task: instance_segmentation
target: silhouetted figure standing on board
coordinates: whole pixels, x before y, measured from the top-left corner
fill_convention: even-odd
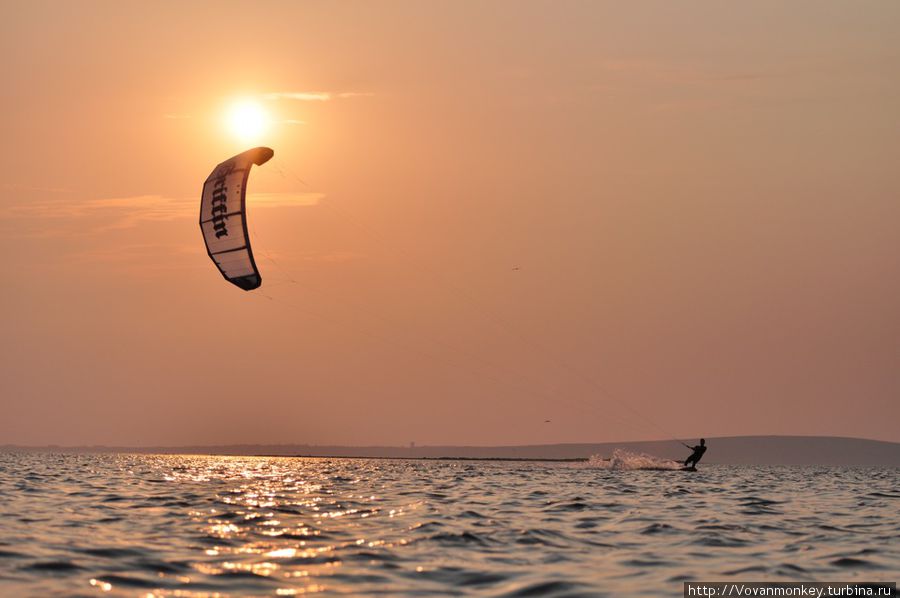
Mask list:
[[[705,445],[705,439],[700,439],[700,445],[692,447],[685,445],[688,449],[689,447],[693,452],[684,462],[684,467],[696,467],[697,464],[703,456],[707,449]]]

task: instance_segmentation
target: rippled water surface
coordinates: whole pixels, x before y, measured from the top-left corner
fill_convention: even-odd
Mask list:
[[[696,473],[665,471],[609,471],[582,464],[124,455],[51,455],[0,453],[0,596],[123,595],[153,596],[344,594],[468,594],[498,596],[681,596],[683,580],[895,581],[900,563],[900,470],[883,468],[705,467]]]

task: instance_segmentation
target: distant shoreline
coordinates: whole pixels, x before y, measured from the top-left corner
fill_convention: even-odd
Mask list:
[[[259,444],[156,446],[135,447],[123,446],[20,446],[7,444],[0,447],[0,452],[102,453],[167,454],[328,458],[361,458],[480,461],[515,461],[580,462],[595,456],[609,457],[617,449],[679,461],[687,457],[689,451],[674,440],[653,441],[493,446],[350,446],[294,444]],[[707,436],[709,451],[704,458],[703,464],[768,465],[806,465],[879,466],[900,467],[900,443],[856,438],[815,436],[751,436],[717,437]],[[685,439],[693,443],[697,439]]]

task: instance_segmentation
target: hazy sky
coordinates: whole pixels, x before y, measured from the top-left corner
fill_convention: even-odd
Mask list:
[[[880,1],[626,2],[19,2],[0,0],[2,164],[0,239],[5,273],[0,305],[0,444],[443,443],[497,444],[620,440],[743,434],[821,434],[900,439],[900,2]],[[207,257],[197,222],[200,188],[215,164],[253,145],[270,145],[276,158],[251,173],[248,207],[264,287],[249,294],[226,283]],[[231,102],[257,101],[273,121],[267,133],[253,144],[232,137],[223,120]]]

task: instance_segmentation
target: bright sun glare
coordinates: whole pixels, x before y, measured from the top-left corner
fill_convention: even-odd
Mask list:
[[[267,115],[263,108],[257,103],[250,101],[242,101],[231,106],[229,110],[227,119],[229,131],[242,141],[252,141],[258,139],[267,129],[269,125],[269,120]]]

